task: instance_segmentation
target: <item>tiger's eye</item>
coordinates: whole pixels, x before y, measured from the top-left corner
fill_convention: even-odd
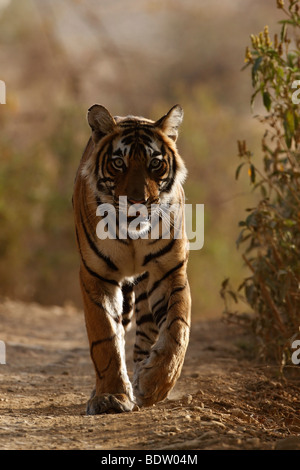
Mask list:
[[[163,163],[162,160],[158,159],[159,158],[155,158],[151,160],[150,167],[151,170],[156,170],[160,169]]]
[[[119,158],[117,158],[112,160],[112,163],[115,168],[119,170],[123,168],[124,167],[124,163],[123,159]]]

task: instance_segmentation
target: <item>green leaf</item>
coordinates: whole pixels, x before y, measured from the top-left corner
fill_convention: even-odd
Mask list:
[[[296,54],[290,53],[288,53],[287,58],[287,60],[289,67],[294,67],[294,62],[297,58]]]
[[[272,102],[270,94],[266,91],[264,92],[263,93],[263,103],[265,107],[268,110],[266,111],[270,111],[271,106]]]
[[[295,128],[294,114],[292,110],[288,109],[285,114],[284,119],[285,138],[288,148],[290,148],[292,143],[292,137],[294,136]]]
[[[286,120],[290,131],[293,136],[295,129],[294,115],[293,111],[289,109],[286,113]]]
[[[297,225],[297,222],[293,220],[289,219],[285,219],[287,220],[284,220],[284,225],[288,227],[293,227],[291,226]]]
[[[287,21],[290,21],[288,20],[284,20],[279,23],[282,23],[281,34],[280,33],[281,42],[283,42],[286,34],[287,25]]]
[[[245,162],[244,162],[240,164],[236,170],[235,177],[236,181],[238,179],[241,168],[244,166]]]
[[[280,78],[284,78],[284,72],[283,68],[279,67],[277,67],[277,73]]]
[[[291,20],[281,20],[277,22],[280,24],[286,25],[289,24],[294,26],[298,26],[298,22],[295,18],[295,20],[293,19]],[[295,2],[293,3],[297,3],[298,0]]]

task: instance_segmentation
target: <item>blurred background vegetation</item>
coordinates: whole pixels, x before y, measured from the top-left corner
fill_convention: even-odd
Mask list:
[[[244,277],[244,269],[236,244],[239,220],[244,217],[246,207],[254,202],[247,174],[234,181],[237,162],[237,140],[245,138],[254,153],[260,150],[262,131],[250,110],[251,77],[241,71],[250,33],[262,30],[265,24],[272,28],[281,16],[274,6],[275,0],[164,0],[116,0],[109,2],[102,0],[0,0],[0,52],[1,68],[0,79],[7,83],[7,105],[0,105],[0,225],[0,295],[27,301],[62,305],[69,302],[81,307],[78,277],[78,257],[75,244],[71,199],[75,173],[89,134],[86,118],[87,109],[94,103],[104,104],[114,115],[135,114],[157,119],[178,102],[184,107],[185,117],[178,143],[179,151],[186,161],[189,173],[185,187],[188,203],[205,203],[205,242],[202,250],[190,252],[189,271],[193,301],[193,316],[200,318],[220,316],[224,305],[219,295],[221,282],[229,276],[233,283]],[[254,111],[259,112],[259,102]]]

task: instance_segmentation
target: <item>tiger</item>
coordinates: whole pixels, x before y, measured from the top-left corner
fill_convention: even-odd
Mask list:
[[[189,341],[191,320],[191,296],[187,273],[189,244],[185,229],[184,216],[185,196],[183,186],[187,173],[186,165],[178,152],[176,143],[180,124],[183,119],[183,108],[179,105],[173,106],[166,115],[155,121],[139,116],[112,116],[104,106],[96,104],[88,109],[87,118],[91,133],[79,165],[75,179],[73,197],[73,208],[77,246],[80,260],[79,277],[90,356],[94,367],[96,380],[95,387],[86,405],[87,415],[128,412],[152,405],[165,399],[173,388],[181,373]],[[100,215],[97,210],[102,204],[116,209],[116,228],[114,236],[97,237],[97,224],[104,219],[104,214]],[[147,214],[142,216],[139,226],[128,230],[133,218],[127,217],[127,238],[123,236],[118,225],[120,206],[125,197],[127,202],[124,212],[128,215],[130,209],[143,207]],[[134,316],[136,325],[132,376],[129,380],[125,354],[125,332],[131,327]],[[177,212],[169,214],[170,227],[168,237],[164,236],[163,220],[166,213],[162,208],[171,205],[177,206]],[[156,238],[150,237],[152,207],[155,206],[158,230]]]

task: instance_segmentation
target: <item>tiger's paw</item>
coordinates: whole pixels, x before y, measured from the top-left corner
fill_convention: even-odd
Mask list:
[[[129,399],[127,395],[123,394],[109,394],[105,394],[97,395],[93,394],[88,402],[86,411],[87,415],[109,414],[136,411],[139,409],[135,403]]]
[[[174,364],[174,360],[173,362],[162,356],[153,356],[153,353],[150,357],[139,363],[135,371],[134,384],[134,394],[136,401],[139,406],[150,406],[165,399],[174,386],[181,372],[181,364]]]

